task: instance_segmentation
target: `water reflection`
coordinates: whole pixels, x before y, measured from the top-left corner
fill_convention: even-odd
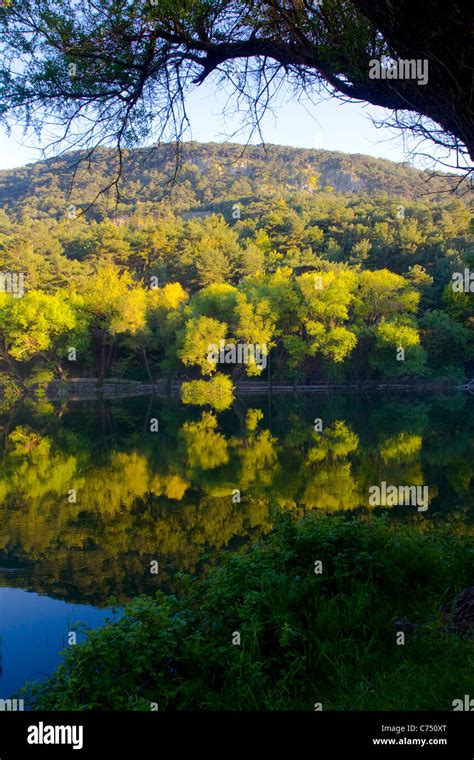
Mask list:
[[[158,400],[140,399],[109,403],[78,403],[66,408],[24,407],[3,418],[0,469],[0,585],[37,591],[68,602],[105,606],[112,595],[122,602],[141,592],[151,593],[159,584],[170,589],[177,571],[198,572],[203,552],[211,563],[216,550],[255,540],[272,527],[273,509],[369,510],[369,487],[377,483],[429,486],[429,514],[471,510],[474,502],[473,398],[469,396],[388,398],[377,394],[368,396],[290,397],[238,399],[231,410],[220,415]],[[395,505],[390,513],[400,515],[415,508]],[[159,432],[150,432],[149,418],[159,419]],[[150,562],[159,561],[159,576],[150,573]]]
[[[55,669],[60,661],[60,651],[65,648],[72,639],[67,638],[71,632],[75,633],[78,644],[83,638],[83,633],[77,629],[77,624],[81,622],[90,627],[96,627],[102,624],[107,617],[114,619],[114,614],[109,610],[101,610],[87,605],[74,605],[18,589],[0,588],[0,608],[1,612],[0,625],[0,698],[7,698],[17,691],[27,680],[41,680]]]

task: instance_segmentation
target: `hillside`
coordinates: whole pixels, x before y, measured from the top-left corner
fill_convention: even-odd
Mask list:
[[[0,206],[11,219],[63,217],[69,203],[88,210],[87,217],[99,219],[110,213],[129,214],[138,210],[148,212],[165,196],[177,212],[195,209],[221,210],[214,205],[252,197],[271,197],[296,192],[313,193],[330,188],[336,193],[377,195],[382,194],[414,200],[444,201],[453,196],[447,192],[460,179],[454,175],[430,177],[430,173],[417,170],[407,165],[366,156],[272,145],[243,147],[236,144],[213,144],[185,143],[176,182],[176,145],[169,144],[153,149],[134,149],[124,153],[122,176],[119,184],[120,200],[116,207],[115,186],[90,208],[98,193],[108,185],[117,174],[117,156],[111,149],[98,149],[91,161],[81,161],[71,193],[71,181],[75,167],[84,154],[72,152],[62,157],[39,162],[17,169],[0,171]]]
[[[88,166],[79,167],[71,197],[67,198],[77,154],[2,173],[0,183],[0,273],[22,273],[25,292],[11,298],[0,292],[0,372],[12,398],[29,384],[48,383],[54,376],[121,377],[128,379],[188,378],[185,403],[209,405],[214,397],[221,410],[232,400],[232,382],[245,372],[251,378],[271,371],[271,379],[300,382],[416,378],[463,378],[471,368],[473,312],[470,299],[450,286],[453,273],[463,273],[472,260],[467,199],[442,191],[443,179],[426,182],[426,175],[409,167],[371,158],[272,146],[250,148],[242,157],[240,145],[186,145],[178,177],[171,182],[177,162],[172,145],[153,152],[133,151],[125,156],[120,202],[116,206],[113,191],[91,206],[98,192],[112,182],[115,154],[102,149]],[[220,373],[208,358],[209,347],[228,341],[266,347],[254,363],[231,359]],[[12,274],[0,283],[13,293]],[[407,355],[396,359],[400,346]]]

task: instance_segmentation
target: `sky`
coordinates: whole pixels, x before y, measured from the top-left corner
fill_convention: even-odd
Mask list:
[[[370,118],[383,119],[387,114],[383,109],[365,104],[345,103],[329,98],[316,104],[298,102],[288,94],[281,96],[273,114],[268,112],[262,123],[263,139],[267,143],[362,154],[389,159],[398,162],[413,160],[413,165],[419,168],[432,168],[425,159],[412,157],[400,134],[386,127],[376,128]],[[240,125],[239,119],[232,114],[223,120],[222,112],[228,96],[223,92],[218,92],[211,81],[194,91],[187,100],[187,108],[193,130],[186,138],[201,142],[222,142],[226,140],[242,143],[247,142],[247,133],[234,134]],[[4,132],[0,132],[0,169],[15,168],[41,159],[40,144],[31,142],[17,128],[9,138]],[[261,143],[261,135],[255,135],[251,142]],[[424,146],[429,153],[430,147]]]

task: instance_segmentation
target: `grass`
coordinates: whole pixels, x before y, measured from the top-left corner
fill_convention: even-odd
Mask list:
[[[414,524],[392,524],[383,518],[347,520],[340,516],[308,516],[296,523],[284,515],[264,543],[224,558],[222,565],[201,580],[182,575],[179,599],[158,593],[156,598],[138,597],[127,607],[119,621],[90,632],[85,643],[68,649],[60,669],[47,681],[28,690],[34,709],[101,709],[150,710],[150,703],[158,703],[160,710],[315,710],[315,703],[322,703],[322,710],[452,710],[452,701],[472,691],[473,642],[443,631],[438,607],[465,587],[473,585],[472,540],[459,527],[444,523],[426,533]],[[396,644],[400,618],[416,625],[405,633],[405,645]],[[323,561],[323,573],[315,574],[315,560]],[[231,643],[239,632],[241,645]]]

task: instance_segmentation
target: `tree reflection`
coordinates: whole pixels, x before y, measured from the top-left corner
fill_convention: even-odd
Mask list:
[[[344,399],[284,398],[279,397],[270,404],[236,402],[232,411],[219,416],[163,402],[152,412],[160,418],[160,433],[149,434],[146,422],[151,413],[147,399],[102,405],[89,402],[75,409],[54,405],[51,410],[41,404],[16,407],[1,419],[3,454],[0,460],[0,564],[20,567],[17,575],[8,573],[8,585],[16,584],[74,601],[89,601],[104,606],[111,594],[122,600],[160,585],[172,588],[177,571],[198,572],[203,553],[210,563],[218,550],[255,539],[271,529],[275,510],[368,510],[368,487],[383,481],[397,485],[430,485],[430,514],[472,508],[474,475],[472,398],[456,397],[455,403],[444,405],[437,399]],[[160,558],[160,575],[150,576],[149,560]],[[315,431],[313,423],[316,415],[324,421],[320,432]],[[237,488],[240,499],[232,499]]]

